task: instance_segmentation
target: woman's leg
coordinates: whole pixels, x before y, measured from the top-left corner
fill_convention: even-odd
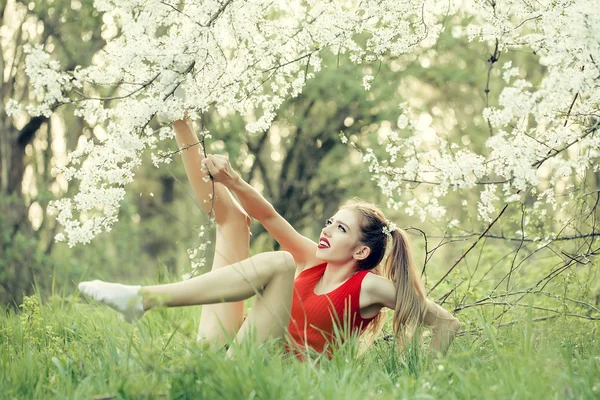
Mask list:
[[[239,343],[249,337],[258,343],[262,343],[269,338],[278,338],[282,337],[287,333],[291,312],[291,307],[295,273],[295,264],[294,266],[294,272],[289,271],[285,274],[281,274],[275,277],[256,298],[253,306],[234,339],[234,342]],[[228,355],[231,356],[233,347],[228,348]]]
[[[206,213],[213,212],[217,226],[216,231],[215,253],[212,265],[212,270],[220,269],[225,266],[249,258],[249,235],[250,218],[225,186],[219,183],[214,183],[214,205],[209,196],[213,193],[213,186],[200,167],[202,157],[199,155],[200,145],[189,121],[175,121],[173,125],[178,145],[181,150],[185,170],[198,202]],[[220,347],[230,338],[234,337],[243,321],[243,314],[244,308],[243,301],[205,305],[202,309],[197,341],[205,341]]]
[[[243,300],[257,294],[256,302],[249,316],[236,336],[236,341],[245,337],[251,329],[256,329],[256,340],[263,341],[269,337],[278,337],[285,333],[289,322],[294,279],[296,267],[293,257],[288,252],[278,251],[258,254],[250,258],[185,281],[169,284],[141,287],[94,281],[80,283],[79,288],[83,293],[110,306],[120,312],[128,319],[141,316],[143,312],[152,308],[163,306],[171,307],[212,304],[222,302],[233,302]]]
[[[206,304],[202,308],[197,338],[197,342],[205,342],[212,346],[221,347],[236,334],[243,322],[244,310],[244,301],[235,301],[227,303]],[[236,224],[217,225],[215,249],[212,267],[212,271],[218,270],[230,264],[248,259],[249,255],[249,227],[244,223],[234,223]]]

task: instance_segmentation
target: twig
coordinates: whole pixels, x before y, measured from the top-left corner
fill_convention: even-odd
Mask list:
[[[172,96],[179,87],[183,82],[183,80],[180,80],[175,86],[171,88],[171,89],[168,93],[167,92],[163,98],[163,101],[167,100],[170,96]],[[192,71],[195,65],[195,61],[192,61],[181,75],[186,75]]]
[[[420,232],[424,239],[425,257],[421,274],[421,277],[425,276],[426,268],[429,258],[428,257],[429,253],[428,248],[428,239],[426,234],[422,229],[414,227],[410,226],[412,227],[405,228],[405,230],[415,230],[419,232]]]
[[[174,6],[162,0],[158,2],[168,7],[181,14],[187,18],[192,21],[196,24],[202,27],[202,25],[186,14],[181,10],[180,10]]]
[[[312,52],[308,57],[305,69],[304,78],[304,84],[306,84],[307,80],[309,65],[310,65],[310,61],[312,54]]]
[[[600,316],[596,317],[589,316],[578,314],[570,313],[566,313],[560,310],[556,310],[544,307],[520,303],[511,303],[503,301],[500,302],[496,301],[491,301],[489,302],[481,302],[481,303],[465,305],[461,307],[454,309],[455,313],[461,310],[468,308],[479,306],[485,306],[492,305],[490,306],[500,305],[514,307],[519,307],[530,308],[544,311],[551,312],[565,316],[571,317],[575,317],[588,320],[595,321],[600,321]]]
[[[140,91],[144,89],[154,82],[162,73],[158,73],[153,77],[146,82],[140,85],[140,87],[129,93],[125,95],[106,97],[87,97],[82,93],[76,90],[73,90],[77,93],[82,97],[79,99],[73,100],[73,102],[77,102],[87,100],[97,100],[106,101],[122,99],[129,97]]]
[[[308,57],[310,59],[313,53],[320,51],[320,48],[316,48],[311,52],[305,54],[294,59],[290,61],[288,61],[282,64],[280,63],[277,65],[262,71],[264,73],[279,69],[280,68],[296,62]]]
[[[490,83],[491,73],[493,66],[499,59],[500,55],[498,38],[496,38],[495,43],[495,47],[493,52],[490,57],[487,61],[489,64],[487,76],[486,86],[484,90],[486,99],[486,108],[490,107],[489,106],[489,101]],[[489,117],[487,120],[490,132],[490,136],[493,135],[493,129]]]
[[[543,241],[536,239],[530,239],[513,237],[509,237],[501,235],[489,234],[484,235],[485,238],[496,239],[500,240],[522,242],[520,241],[533,243]],[[587,238],[596,237],[600,237],[600,232],[592,232],[586,234],[567,236],[552,238],[551,241],[567,241]],[[467,235],[447,236],[444,238],[451,239],[468,239],[477,236],[483,235],[483,233],[472,233]],[[442,236],[429,236],[432,238],[439,238]]]
[[[600,313],[600,309],[589,303],[579,300],[568,297],[560,297],[554,294],[541,290],[535,290],[533,288],[529,289],[512,292],[486,296],[486,297],[476,301],[471,304],[477,304],[481,303],[498,298],[505,297],[509,297],[513,296],[522,295],[517,301],[519,301],[523,299],[525,295],[529,295],[530,294],[534,295],[539,294],[559,300],[567,300],[574,303],[590,308],[596,312]],[[462,305],[455,308],[455,311],[459,311],[465,308],[470,308]]]
[[[524,222],[525,212],[523,203],[521,203],[521,213],[522,211],[521,220],[521,235],[522,239],[519,244],[519,246],[515,252],[507,278],[506,290],[508,291],[510,288],[510,282],[513,272],[515,268],[515,263],[518,256],[519,252],[523,246],[524,242],[524,237],[525,233]],[[495,288],[496,289],[502,283],[502,279]]]
[[[536,16],[524,19],[521,23],[513,28],[514,31],[523,25],[527,22],[533,20],[539,19],[542,15],[541,14]]]
[[[467,331],[462,331],[457,333],[456,336],[460,336],[472,334],[478,334],[484,329],[480,328],[478,328],[473,330]],[[559,315],[552,315],[548,316],[540,317],[532,319],[532,322],[538,322],[550,319],[554,319],[559,317]],[[517,323],[521,323],[523,321],[519,320],[514,320],[508,322],[497,325],[496,324],[496,328],[499,328],[508,326],[513,325]]]
[[[208,171],[207,172],[207,173],[211,181],[212,190],[211,199],[211,207],[208,213],[209,219],[213,218],[214,217],[214,213],[215,195],[215,183],[214,179]],[[204,121],[201,117],[201,137],[200,141],[202,145],[202,147],[203,153],[205,158],[207,158],[206,148],[205,144],[204,123]]]
[[[461,256],[453,265],[444,275],[430,290],[431,293],[450,273],[466,256],[477,244],[485,235],[504,213],[508,207],[508,204],[506,204],[497,216],[488,226],[485,230],[477,239]]]
[[[210,27],[221,14],[222,14],[232,1],[233,0],[227,0],[211,17],[208,22],[203,26],[206,27]]]
[[[578,97],[579,93],[580,92],[577,92],[568,110],[563,127],[566,127],[567,123],[573,107]],[[582,66],[581,71],[583,72],[585,67],[586,66]]]
[[[165,158],[170,157],[181,152],[190,148],[198,145],[202,143],[203,142],[199,141],[198,142],[191,144],[174,151],[161,155],[162,158]]]

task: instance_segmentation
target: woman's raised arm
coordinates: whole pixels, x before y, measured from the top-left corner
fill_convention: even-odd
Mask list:
[[[300,269],[317,264],[320,262],[315,256],[318,244],[297,232],[256,189],[242,179],[240,175],[233,169],[227,157],[219,155],[210,155],[201,161],[216,181],[221,183],[235,193],[242,206],[253,218],[257,219],[282,247],[282,249],[291,253]]]

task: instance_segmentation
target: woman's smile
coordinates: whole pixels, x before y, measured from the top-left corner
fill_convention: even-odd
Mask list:
[[[321,237],[319,241],[318,248],[322,249],[331,247],[330,246],[330,244],[327,238],[323,237]]]

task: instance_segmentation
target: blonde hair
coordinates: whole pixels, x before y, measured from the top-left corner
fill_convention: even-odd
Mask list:
[[[359,261],[359,270],[370,270],[378,275],[386,277],[394,283],[396,293],[396,297],[393,321],[393,331],[399,343],[404,345],[406,339],[410,339],[423,318],[426,302],[426,291],[413,261],[409,238],[405,231],[398,228],[390,229],[390,224],[385,217],[382,211],[373,204],[352,199],[341,208],[355,210],[360,214],[361,218],[360,228],[361,232],[359,240],[371,250],[369,256],[363,260]],[[381,331],[385,322],[385,314],[381,311],[363,332],[370,344]],[[389,241],[390,247],[386,254]]]

